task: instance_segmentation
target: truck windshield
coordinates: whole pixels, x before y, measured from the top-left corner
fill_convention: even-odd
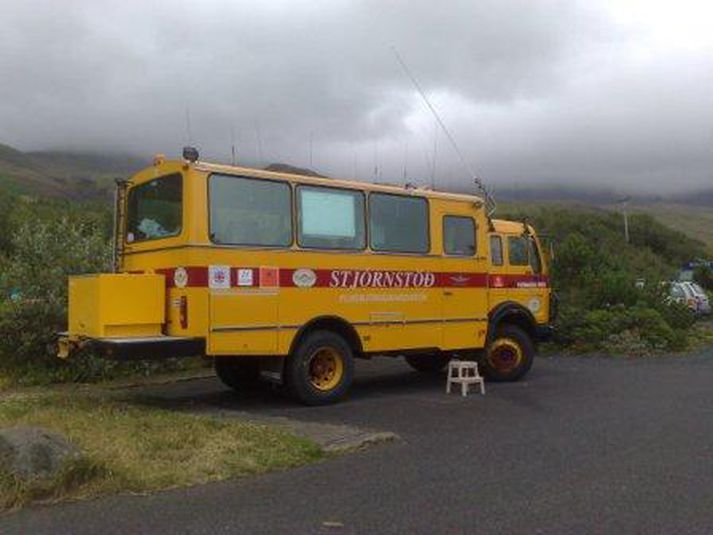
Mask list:
[[[180,174],[155,179],[135,187],[129,191],[128,199],[126,237],[127,243],[163,238],[177,235],[181,232],[182,222],[182,178]]]

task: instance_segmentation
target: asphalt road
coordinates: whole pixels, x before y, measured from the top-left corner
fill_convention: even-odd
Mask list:
[[[489,384],[486,397],[445,395],[443,378],[428,378],[413,372],[401,361],[372,361],[361,366],[352,397],[340,405],[323,408],[300,407],[264,390],[239,398],[209,379],[143,391],[147,402],[200,410],[240,411],[395,431],[401,440],[290,471],[144,496],[117,496],[84,502],[28,509],[0,519],[1,533],[278,533],[713,533],[713,352],[693,357],[670,357],[645,360],[555,357],[538,359],[527,381],[513,384]]]

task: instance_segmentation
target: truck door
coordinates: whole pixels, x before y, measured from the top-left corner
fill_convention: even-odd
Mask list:
[[[462,205],[458,207],[452,206],[441,214],[442,242],[442,269],[439,277],[442,288],[443,349],[450,350],[481,347],[484,342],[487,331],[487,276],[486,272],[487,246],[485,242],[487,238],[486,225],[482,216],[467,206]]]

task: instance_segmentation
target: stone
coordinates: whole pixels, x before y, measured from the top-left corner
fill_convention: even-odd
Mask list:
[[[39,427],[21,427],[0,429],[0,471],[26,480],[40,478],[44,479],[54,476],[66,462],[82,457],[81,450],[60,433]]]

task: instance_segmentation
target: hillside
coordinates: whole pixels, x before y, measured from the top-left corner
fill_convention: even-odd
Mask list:
[[[148,159],[128,155],[49,151],[22,152],[6,145],[0,144],[0,188],[16,193],[39,196],[87,199],[106,196],[110,190],[113,178],[126,176],[145,166]]]
[[[645,213],[650,215],[658,221],[671,228],[679,231],[706,244],[708,254],[713,256],[713,199],[710,206],[706,206],[702,204],[654,203],[646,205],[635,205],[630,209],[634,213]]]
[[[713,206],[708,207],[694,204],[684,204],[660,202],[639,202],[630,205],[628,210],[631,215],[644,214],[651,216],[655,221],[684,234],[688,237],[699,241],[705,245],[705,249],[709,256],[713,257]],[[569,200],[547,200],[527,201],[518,200],[498,202],[498,214],[547,210],[569,209],[585,213],[608,212],[621,213],[619,207],[614,204]],[[621,221],[623,230],[623,215]]]

